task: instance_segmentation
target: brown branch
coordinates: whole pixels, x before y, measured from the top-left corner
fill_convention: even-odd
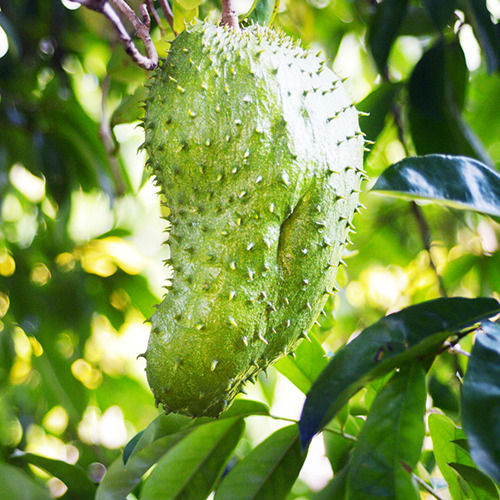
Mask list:
[[[172,30],[175,36],[176,35],[177,37],[177,33],[174,28],[174,20],[172,11],[170,6],[168,0],[160,0],[160,5],[162,9],[164,15]]]
[[[411,201],[410,206],[419,228],[425,249],[429,256],[429,264],[436,276],[441,296],[445,297],[448,295],[442,277],[438,271],[431,252],[432,239],[430,229],[426,219],[422,211],[415,201]],[[392,111],[397,130],[399,142],[402,144],[406,157],[410,156],[410,152],[405,140],[403,126],[400,109],[397,104],[393,104]]]
[[[132,25],[136,31],[137,36],[142,40],[146,51],[146,56],[140,53],[131,37],[125,27],[120,17],[108,0],[75,0],[79,3],[90,9],[103,14],[113,25],[119,36],[125,50],[138,65],[147,70],[151,70],[156,68],[158,64],[158,55],[150,35],[150,18],[146,4],[140,4],[140,9],[142,20],[137,17],[135,13],[124,0],[111,0]]]
[[[240,31],[239,25],[238,16],[234,7],[234,0],[222,0],[222,14],[221,25],[226,25],[230,27],[236,31]]]
[[[153,3],[154,0],[146,0],[146,2],[148,9],[151,13],[155,20],[160,30],[161,36],[163,37],[165,36],[165,32],[163,28],[162,23],[157,11],[156,10]]]

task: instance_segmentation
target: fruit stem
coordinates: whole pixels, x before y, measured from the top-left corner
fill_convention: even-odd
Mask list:
[[[222,14],[221,25],[226,25],[237,31],[241,30],[239,27],[238,16],[234,7],[234,0],[222,0]]]

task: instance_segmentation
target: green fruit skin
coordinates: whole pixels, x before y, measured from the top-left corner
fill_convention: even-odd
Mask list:
[[[291,352],[312,326],[334,285],[336,273],[357,206],[362,172],[363,139],[358,124],[358,115],[338,78],[319,59],[270,29],[257,27],[239,32],[199,22],[174,39],[167,59],[150,79],[144,126],[150,166],[170,209],[171,232],[169,239],[174,277],[170,288],[152,318],[152,329],[146,354],[148,380],[156,399],[166,410],[193,416],[218,416],[241,390],[244,383],[281,356]]]

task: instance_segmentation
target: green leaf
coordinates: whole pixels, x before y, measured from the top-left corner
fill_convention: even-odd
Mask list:
[[[96,487],[90,480],[87,473],[83,468],[76,464],[72,464],[59,460],[52,459],[42,456],[30,453],[26,453],[19,451],[12,457],[17,461],[22,461],[36,466],[46,471],[64,482],[71,494],[72,498],[85,500],[94,496]]]
[[[250,11],[243,17],[248,18],[248,21],[265,26],[271,25],[277,13],[280,4],[280,0],[255,0],[252,6]]]
[[[323,438],[325,446],[325,451],[334,472],[337,473],[344,468],[348,461],[350,453],[354,445],[354,441],[343,436],[342,434],[350,436],[357,436],[360,431],[360,420],[349,414],[343,425],[337,427],[333,424],[337,423],[337,419],[326,427],[323,433]]]
[[[409,199],[423,199],[435,201],[454,208],[471,210],[490,215],[500,217],[500,175],[479,161],[466,157],[433,154],[429,155],[406,158],[385,170],[376,183],[373,190],[387,195]]]
[[[6,464],[0,463],[0,478],[1,496],[2,500],[50,500],[52,498],[47,489],[42,486],[31,478],[25,472],[18,468]]]
[[[500,327],[497,323],[485,322],[482,326],[483,333],[477,334],[475,343],[472,350],[463,384],[462,397],[462,410],[463,424],[468,440],[472,458],[479,468],[491,476],[500,485],[500,427],[499,423],[500,407]]]
[[[494,484],[490,478],[475,468],[467,465],[452,462],[447,464],[456,471],[466,483],[470,492],[469,494],[473,500],[498,500],[498,493]]]
[[[279,500],[285,498],[292,487],[300,471],[306,455],[301,449],[298,428],[296,424],[283,428],[274,433],[261,443],[247,456],[233,468],[229,474],[224,478],[216,492],[215,500]]]
[[[192,429],[186,429],[156,440],[143,448],[132,456],[130,456],[126,464],[124,464],[122,457],[118,457],[111,465],[108,469],[96,492],[96,500],[123,500],[135,487],[140,481],[143,475],[169,451],[173,447],[189,434]]]
[[[436,153],[470,156],[478,159],[491,166],[492,162],[479,140],[461,117],[461,111],[464,105],[466,88],[468,80],[468,72],[463,52],[458,42],[448,43],[440,40],[425,53],[415,67],[410,78],[409,87],[409,120],[412,137],[417,153],[421,155]]]
[[[387,116],[390,112],[394,101],[402,88],[402,84],[398,83],[392,83],[384,82],[366,97],[357,105],[357,109],[367,114],[366,116],[361,115],[359,120],[361,128],[366,135],[367,140],[375,142],[377,138],[384,128]]]
[[[497,34],[495,25],[491,18],[491,14],[488,9],[485,0],[467,0],[468,11],[472,19],[473,28],[480,45],[486,56],[488,71],[493,72],[499,68],[500,58],[500,39]]]
[[[110,124],[112,128],[118,124],[129,123],[139,120],[143,116],[143,112],[141,108],[141,105],[147,95],[147,88],[141,84],[132,95],[125,96],[112,114]]]
[[[132,456],[155,441],[166,436],[182,431],[194,428],[201,425],[212,422],[214,418],[204,417],[193,419],[184,415],[170,413],[159,416],[150,423],[147,428],[140,432],[141,436],[135,443],[134,449],[130,451]],[[269,415],[269,408],[263,403],[257,401],[242,399],[236,399],[230,407],[218,417],[218,420],[235,417],[246,417],[252,415]]]
[[[462,447],[455,444],[455,440],[460,440],[465,438],[465,434],[462,429],[456,427],[452,420],[445,416],[440,414],[431,414],[428,419],[428,423],[433,445],[433,450],[436,461],[440,471],[448,485],[451,495],[454,500],[465,500],[467,497],[460,484],[459,480],[455,471],[450,467],[449,463],[459,463],[469,465],[474,465],[468,454]]]
[[[382,319],[365,330],[351,342],[339,349],[308,393],[299,425],[303,445],[307,445],[312,438],[347,402],[355,393],[367,383],[416,358],[435,354],[443,341],[451,334],[477,322],[481,319],[490,317],[500,311],[500,303],[494,299],[486,298],[471,299],[461,298],[442,298],[409,307]]]
[[[235,417],[212,422],[197,428],[162,458],[145,483],[141,495],[141,500],[195,499],[205,498],[210,492],[242,435],[244,428],[243,418]]]
[[[294,359],[289,356],[281,359],[274,365],[276,369],[286,377],[300,390],[304,393],[307,393],[316,379],[328,363],[328,358],[323,348],[314,335],[309,334],[311,341],[302,342],[295,352],[295,357]]]
[[[418,462],[425,433],[424,419],[426,398],[425,373],[420,363],[414,362],[394,375],[383,389],[379,392],[372,405],[367,420],[362,429],[351,459],[347,483],[347,495],[350,500],[365,500],[387,498],[411,500],[420,498],[417,488],[411,476],[411,472]]]
[[[141,480],[142,476],[174,446],[196,428],[215,421],[206,417],[193,420],[186,416],[175,414],[159,415],[146,429],[139,433],[139,437],[135,436],[126,446],[126,454],[122,457],[117,458],[111,465],[99,486],[97,492],[96,500],[121,500],[127,496]],[[219,416],[219,421],[230,418],[237,417],[243,418],[250,415],[269,415],[269,408],[264,404],[256,401],[241,399],[237,399],[226,411]]]
[[[439,31],[446,27],[453,19],[453,15],[454,11],[457,7],[457,0],[423,0],[423,3],[429,14],[434,24]]]
[[[321,490],[313,494],[311,500],[344,500],[346,497],[347,480],[349,468],[349,466],[345,466],[342,470],[335,474],[334,478]]]
[[[399,29],[405,16],[408,4],[408,0],[383,0],[377,7],[376,11],[372,18],[368,31],[368,43],[379,72],[385,76],[387,60],[393,43],[397,35]]]

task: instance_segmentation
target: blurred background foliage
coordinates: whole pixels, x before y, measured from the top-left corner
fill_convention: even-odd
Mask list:
[[[1,0],[0,15],[0,485],[16,484],[23,498],[46,498],[38,486],[45,484],[53,496],[73,498],[61,481],[24,461],[16,449],[79,465],[96,483],[130,437],[159,415],[144,376],[144,360],[135,358],[145,350],[149,329],[145,322],[162,296],[162,287],[172,274],[163,261],[169,258],[167,213],[144,169],[144,153],[136,151],[144,138],[139,123],[146,73],[129,60],[105,17],[69,1]],[[314,331],[330,353],[387,312],[443,295],[500,297],[499,225],[489,218],[431,205],[419,207],[424,222],[410,203],[381,197],[367,192],[384,168],[410,154],[445,153],[473,155],[493,167],[500,165],[500,93],[498,23],[500,2],[384,0],[386,13],[371,0],[282,0],[275,24],[313,50],[322,50],[340,77],[348,77],[348,89],[361,109],[370,112],[361,125],[374,145],[366,154],[365,167],[369,178],[361,197],[366,208],[355,220],[357,231],[338,278],[340,291]],[[433,405],[456,417],[462,359],[446,353],[432,369],[429,388]],[[304,396],[274,369],[250,388],[251,396],[270,403],[275,414],[297,419]],[[308,498],[330,478],[322,443],[316,441],[292,496]],[[218,20],[221,6],[214,0],[176,0],[172,4],[177,32],[195,17]],[[283,423],[254,419],[240,447],[250,447]],[[165,55],[173,35],[165,22],[163,39],[156,25],[152,34],[161,57]],[[238,7],[244,13],[249,2],[241,1]],[[478,5],[488,6],[489,11],[476,11]],[[351,404],[361,404],[366,392]]]

